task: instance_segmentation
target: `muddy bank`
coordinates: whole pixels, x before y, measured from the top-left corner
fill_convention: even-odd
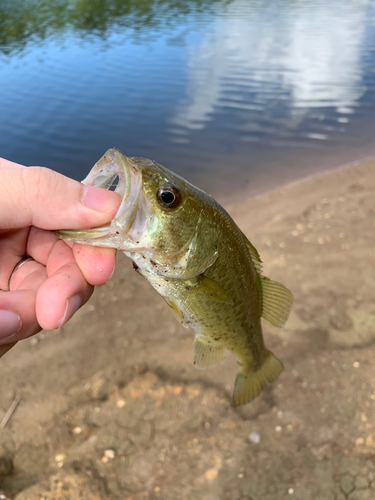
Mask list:
[[[43,333],[17,346],[0,361],[0,420],[18,394],[22,400],[6,428],[0,431],[0,493],[15,500],[63,499],[264,500],[290,499],[307,500],[375,499],[375,305],[374,301],[375,227],[375,161],[370,161],[298,182],[229,208],[230,213],[261,254],[265,274],[291,288],[296,300],[287,328],[281,331],[263,323],[267,345],[281,358],[286,368],[278,380],[251,404],[235,410],[229,403],[236,370],[236,362],[230,354],[224,364],[204,372],[193,367],[192,332],[178,325],[168,307],[143,278],[133,272],[130,262],[122,254],[118,258],[118,269],[109,285],[96,290],[94,297],[67,326],[56,332]]]

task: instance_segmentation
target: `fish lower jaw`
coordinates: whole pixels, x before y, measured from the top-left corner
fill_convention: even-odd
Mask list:
[[[75,241],[79,242],[84,239],[89,240],[100,238],[108,234],[110,227],[110,223],[102,226],[90,229],[84,230],[59,230],[54,232],[59,238],[71,241]]]

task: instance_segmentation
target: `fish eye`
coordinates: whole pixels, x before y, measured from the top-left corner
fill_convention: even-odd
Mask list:
[[[174,208],[178,206],[181,201],[181,194],[179,190],[174,186],[170,185],[160,186],[157,194],[157,198],[158,202],[162,207],[167,208]]]

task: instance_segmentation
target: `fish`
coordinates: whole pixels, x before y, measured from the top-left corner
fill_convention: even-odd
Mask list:
[[[238,359],[239,368],[235,381],[232,401],[234,406],[246,404],[253,400],[268,383],[272,383],[283,371],[283,364],[265,345],[262,332],[261,317],[276,327],[283,327],[288,317],[293,301],[292,293],[283,285],[262,275],[262,262],[256,249],[221,205],[206,193],[154,161],[143,158],[128,158],[116,149],[109,149],[94,166],[82,183],[118,192],[121,197],[121,204],[115,217],[109,224],[86,230],[60,230],[55,233],[61,238],[89,245],[117,248],[132,260],[134,269],[149,282],[167,303],[177,320],[186,328],[190,327],[195,331],[194,350],[194,365],[200,369],[224,362],[226,349]]]

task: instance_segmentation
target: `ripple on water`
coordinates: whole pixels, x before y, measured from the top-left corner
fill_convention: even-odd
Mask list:
[[[96,10],[96,2],[86,6],[73,0],[66,11],[57,0],[46,2],[40,12],[35,4],[17,1],[8,4],[0,23],[0,117],[0,150],[2,155],[27,164],[44,164],[81,179],[90,165],[109,147],[117,146],[129,154],[154,158],[200,184],[227,185],[227,164],[231,165],[233,175],[248,176],[249,182],[278,175],[282,181],[291,169],[297,176],[301,156],[305,151],[303,173],[335,158],[349,161],[373,141],[372,133],[375,116],[375,0],[347,0],[288,2],[234,0],[167,2],[160,4],[151,0],[141,3],[118,2],[104,12]],[[16,23],[21,14],[25,22],[25,31]],[[215,170],[215,180],[208,179]]]

